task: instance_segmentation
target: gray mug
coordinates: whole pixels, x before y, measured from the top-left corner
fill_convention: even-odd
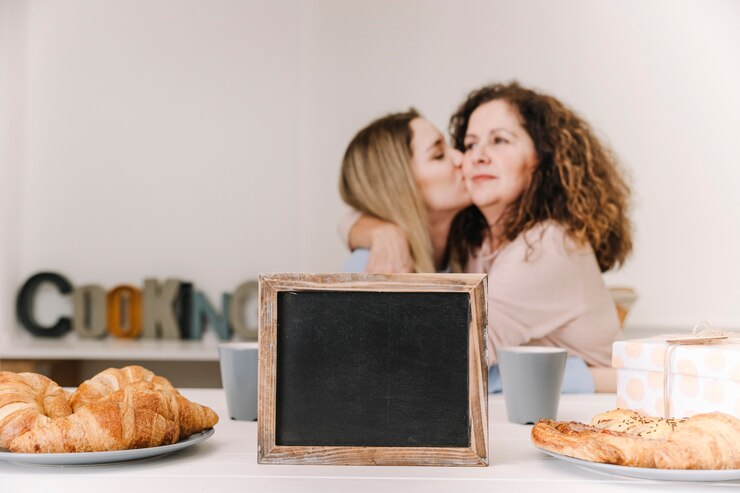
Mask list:
[[[537,346],[518,346],[514,347],[501,347],[496,351],[506,407],[509,421],[521,424],[534,424],[539,419],[556,419],[565,366],[568,355],[567,351],[561,348]]]
[[[228,411],[231,419],[253,421],[257,419],[258,390],[258,355],[257,342],[230,342],[219,344],[219,355],[222,384],[225,392]]]

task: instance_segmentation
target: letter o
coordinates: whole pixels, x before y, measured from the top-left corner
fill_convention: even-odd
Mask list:
[[[142,330],[142,310],[141,312],[142,298],[141,291],[136,287],[128,285],[122,285],[116,287],[109,292],[107,296],[107,311],[108,329],[111,335],[120,338],[128,338],[133,339],[138,337]],[[128,304],[125,313],[122,308],[123,303]]]

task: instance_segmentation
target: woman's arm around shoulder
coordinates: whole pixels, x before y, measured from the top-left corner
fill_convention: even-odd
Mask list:
[[[396,225],[355,211],[350,211],[341,219],[338,229],[339,233],[345,244],[350,250],[363,249],[369,249],[369,255],[366,259],[364,271],[370,273],[402,273],[413,272],[413,261],[404,231]]]

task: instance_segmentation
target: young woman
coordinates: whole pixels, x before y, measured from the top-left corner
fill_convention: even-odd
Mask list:
[[[451,224],[455,215],[471,203],[460,170],[462,153],[450,147],[440,132],[412,108],[407,112],[391,114],[374,121],[357,133],[348,146],[342,164],[340,180],[340,193],[344,201],[362,216],[357,227],[351,227],[356,215],[348,215],[340,225],[340,234],[347,236],[350,244],[374,244],[388,247],[377,256],[380,261],[395,254],[405,255],[406,271],[431,272],[445,268],[447,264],[447,243]],[[367,269],[354,258],[344,271]],[[369,265],[369,270],[383,270],[382,264]]]

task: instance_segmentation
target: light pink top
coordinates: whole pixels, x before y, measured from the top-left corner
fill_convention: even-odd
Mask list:
[[[533,250],[528,253],[524,234],[495,252],[491,252],[490,243],[484,243],[477,255],[470,259],[466,267],[467,272],[488,273],[488,365],[496,363],[495,348],[503,346],[536,345],[555,346],[567,349],[571,355],[579,356],[590,366],[610,366],[612,344],[619,334],[619,323],[615,306],[601,275],[595,255],[590,245],[578,246],[565,232],[562,226],[554,222],[546,222],[525,233]]]

